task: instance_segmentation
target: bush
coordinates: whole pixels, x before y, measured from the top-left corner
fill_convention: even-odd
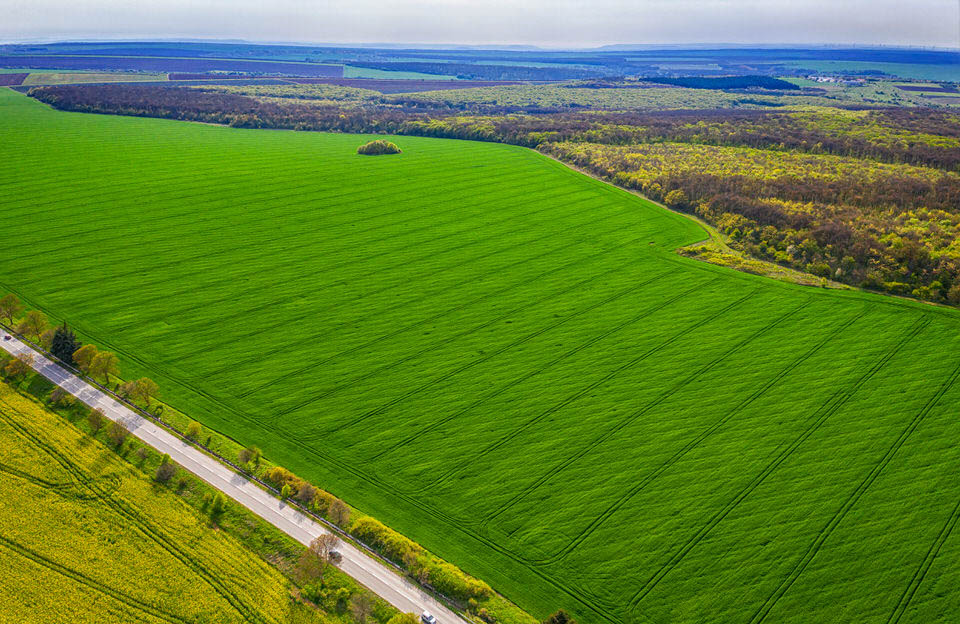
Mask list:
[[[186,431],[186,437],[192,440],[196,440],[200,435],[202,430],[200,424],[195,421],[191,421],[188,425]]]
[[[87,418],[88,423],[93,433],[97,433],[103,426],[106,421],[105,415],[102,409],[98,408],[94,408],[88,413]]]
[[[226,497],[222,493],[218,492],[213,495],[210,505],[209,512],[211,517],[215,518],[221,515],[225,511],[227,503]]]
[[[114,446],[118,448],[123,445],[130,433],[125,424],[119,421],[111,421],[108,431],[108,435],[111,442]]]
[[[271,484],[279,489],[296,479],[293,474],[288,470],[280,466],[276,466],[267,471],[263,478]]]
[[[241,464],[246,464],[250,463],[255,466],[259,465],[262,454],[259,448],[253,446],[242,449],[239,453],[238,458]]]
[[[385,140],[380,139],[371,141],[357,148],[357,153],[363,155],[375,155],[398,154],[403,152],[396,144]]]
[[[164,454],[162,458],[160,466],[157,469],[154,477],[157,482],[162,483],[166,483],[171,480],[177,471],[177,467],[171,460],[168,454]]]

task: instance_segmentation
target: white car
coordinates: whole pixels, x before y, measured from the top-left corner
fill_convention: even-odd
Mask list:
[[[424,610],[420,617],[421,621],[425,624],[438,624],[435,616]]]

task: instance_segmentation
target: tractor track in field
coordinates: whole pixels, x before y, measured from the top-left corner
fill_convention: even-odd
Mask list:
[[[162,275],[161,269],[179,265],[197,259],[206,260],[237,251],[232,247],[228,247],[212,253],[208,248],[190,256],[179,256],[168,262],[150,267]],[[339,268],[375,257],[386,255],[471,231],[469,227],[459,231],[446,234],[422,241],[416,241],[399,249],[388,250],[360,258],[355,258],[327,269]],[[338,237],[338,242],[358,235],[385,228],[391,228],[445,214],[457,212],[461,207],[456,206],[434,214],[398,222],[392,222],[375,226],[361,230],[355,230],[344,236]],[[428,223],[420,227],[405,231],[400,235],[395,233],[370,241],[363,241],[366,246],[388,241],[410,234],[430,230],[438,226],[462,222],[462,218],[454,217],[447,221]],[[260,246],[290,240],[290,232],[285,232],[276,236],[258,240]],[[142,267],[125,272],[113,273],[105,282],[117,281],[132,275],[139,275],[143,271]],[[284,262],[273,266],[270,270],[276,270],[291,266],[296,266],[302,263],[302,259],[292,258]],[[169,277],[138,283],[138,288],[142,289],[169,281]],[[333,250],[325,250],[325,253],[339,253],[356,248],[356,244],[347,243]],[[240,280],[250,275],[257,275],[261,271],[257,269],[253,269],[241,274],[232,274],[231,279]],[[195,221],[201,224],[209,222],[219,223],[223,220],[218,214]],[[165,314],[162,318],[192,310],[197,306],[187,306]],[[84,257],[84,253],[79,253],[74,256],[62,257],[59,261],[67,262]],[[526,213],[521,213],[520,217],[547,211],[547,207]],[[235,224],[213,229],[213,232],[233,229]],[[169,295],[173,297],[190,291],[185,288]],[[52,250],[46,250],[44,254],[51,255],[60,249],[56,248]],[[513,217],[509,217],[495,223],[508,223]],[[144,322],[151,322],[158,318],[149,318]],[[74,245],[69,245],[61,249],[71,249]],[[476,215],[476,219],[482,219],[482,215]],[[294,216],[300,211],[293,211]],[[302,274],[310,274],[307,270]]]
[[[524,337],[486,355],[482,358],[464,365],[410,391],[364,414],[363,419],[382,413],[400,402],[452,377],[475,365],[488,360],[514,347],[566,323],[575,318],[604,306],[611,302],[635,292],[670,273],[666,272],[637,284],[567,316]],[[621,324],[608,332],[598,335],[553,359],[546,365],[512,380],[486,396],[453,414],[420,428],[415,433],[388,447],[371,457],[371,462],[386,455],[431,431],[459,417],[521,382],[540,373],[556,363],[581,351],[610,334],[623,328],[626,324]],[[639,318],[633,317],[630,322],[635,322]]]
[[[275,220],[277,215],[302,215],[305,207],[310,207],[313,211],[318,211],[330,205],[340,205],[332,200],[350,199],[363,194],[346,192],[325,195],[322,203],[315,200],[308,199],[298,203],[285,203],[283,211],[276,213],[271,213],[271,219]],[[271,199],[275,205],[284,199],[295,199],[309,196],[306,191],[298,189],[288,193],[277,193],[273,188],[290,189],[289,185],[280,184],[255,193],[243,196],[242,200],[248,203],[253,199],[261,197]],[[221,194],[215,191],[196,194],[186,194],[173,197],[173,199],[181,199],[192,207],[182,212],[146,221],[145,224],[152,224],[183,217],[196,216],[191,211],[196,204],[196,199],[208,195],[212,197],[221,198]],[[338,226],[396,214],[403,214],[409,212],[409,207],[405,206],[399,208],[394,208],[359,219],[349,219],[335,224]],[[95,225],[91,229],[64,235],[48,237],[47,241],[66,240],[73,241],[76,234],[95,233],[105,231],[100,220],[94,219],[88,222]],[[449,211],[439,211],[422,215],[422,218],[427,218],[462,208],[458,205],[454,205]],[[222,216],[216,214],[212,216],[195,222],[222,222]],[[420,209],[433,206],[446,204],[447,202],[438,201],[430,203],[419,204]],[[457,189],[471,189],[469,182],[453,186]],[[117,196],[122,198],[129,197],[129,191],[117,191]],[[398,185],[395,189],[416,188],[415,184],[409,185]],[[470,205],[473,209],[487,205],[488,201]],[[105,196],[109,199],[110,193],[90,196],[103,200]],[[53,208],[39,213],[55,213],[59,209]],[[23,214],[23,218],[29,218],[38,213]],[[29,243],[11,244],[11,249]],[[533,200],[529,202],[522,202],[517,205],[527,205],[538,200]],[[520,176],[504,176],[508,180]],[[227,229],[232,226],[225,226],[218,229]],[[61,249],[69,249],[73,247],[69,245]],[[41,205],[50,205],[46,201]],[[324,217],[321,211],[320,221]],[[229,189],[231,184],[224,187]],[[75,200],[75,195],[70,197]]]
[[[833,393],[811,418],[812,422],[802,433],[775,455],[770,463],[759,473],[730,501],[721,509],[671,556],[667,562],[648,579],[640,589],[635,592],[629,603],[631,610],[636,610],[642,601],[670,571],[674,569],[702,540],[751,494],[785,461],[834,414],[839,411],[854,394],[881,369],[913,338],[921,332],[931,323],[925,315],[917,319],[892,348],[888,350],[846,390],[840,389]]]
[[[603,376],[525,422],[521,425],[472,455],[464,462],[439,477],[421,490],[429,489],[447,481],[465,468],[508,443],[532,426],[578,400],[597,387],[607,382],[665,348],[677,340],[728,312],[756,294],[757,290],[753,290],[715,312],[685,328],[634,358],[608,372]],[[701,285],[697,286],[665,302],[662,307],[694,291]],[[507,503],[508,507],[514,499]],[[660,308],[656,308],[651,313]]]
[[[115,350],[126,355],[132,359],[137,359],[132,357],[132,355],[121,349],[114,344],[107,340],[102,339],[98,336],[91,330],[81,324],[77,326],[83,333],[95,339],[102,344],[109,346]],[[506,266],[515,266],[518,264],[532,260],[534,260],[538,258],[560,250],[561,248],[555,248],[537,256],[529,257]],[[159,373],[164,374],[168,377],[181,384],[188,385],[182,381],[171,376],[171,375],[164,373],[164,371],[159,370],[155,367],[151,366],[150,367],[144,366]],[[168,316],[167,313],[161,317],[158,317],[152,320],[159,320]],[[22,295],[20,297],[29,302],[30,298]],[[171,264],[176,264],[183,261],[183,259],[179,259]],[[580,241],[576,241],[566,246],[571,246],[576,244]],[[605,218],[611,218],[617,214],[613,212],[610,216]],[[14,292],[17,291],[13,288],[7,286],[8,289]],[[473,278],[467,281],[473,281],[480,278]],[[140,272],[138,271],[133,271],[133,274]],[[191,307],[186,309],[193,309],[193,305]],[[278,349],[283,347],[282,344]],[[231,367],[235,365],[232,363]],[[58,316],[55,313],[54,316]]]
[[[486,272],[449,285],[435,288],[413,299],[399,302],[387,308],[387,311],[405,307],[413,303],[424,301],[436,295],[451,291],[456,288],[483,280],[488,276]],[[576,241],[567,245],[545,251],[534,256],[528,256],[493,269],[497,273],[537,260],[544,258],[563,250],[579,244],[583,241]],[[592,262],[597,259],[635,243],[641,239],[635,239],[586,256],[562,265],[561,269],[581,264]],[[238,395],[242,398],[268,387],[280,380],[291,376],[295,376],[314,367],[305,366],[263,383]],[[506,292],[520,286],[525,286],[531,282],[556,272],[559,268],[554,268],[540,274],[534,278],[517,283],[500,292]],[[527,241],[511,245],[503,250],[485,254],[481,257],[487,258],[498,254],[502,251],[509,250],[534,243],[549,237],[539,237],[531,241]],[[377,310],[376,312],[347,321],[336,327],[337,329],[345,325],[357,323],[383,314],[385,310]],[[405,285],[401,283],[385,287],[379,290],[368,293],[364,293],[363,297],[387,291]],[[327,329],[297,341],[309,340],[320,337],[333,330]],[[294,323],[316,313],[312,312],[302,317],[294,317]],[[439,318],[449,313],[464,308],[459,306],[442,314]],[[453,268],[472,261],[468,259],[456,263]],[[322,361],[326,362],[343,354],[335,354]],[[437,274],[451,267],[447,267],[440,271],[432,270],[430,274]],[[378,269],[368,275],[381,273],[384,269]],[[628,266],[631,262],[627,262],[618,269]],[[294,342],[278,347],[282,349]],[[401,262],[396,266],[401,266],[408,263]],[[435,256],[437,254],[427,254],[427,257]],[[215,371],[214,376],[222,371]],[[495,238],[500,235],[494,235],[490,238]],[[247,362],[241,361],[239,366]]]
[[[74,324],[83,333],[102,345],[111,349],[138,363],[144,368],[159,374],[222,406],[226,401],[206,391],[203,391],[192,383],[169,373],[155,365],[150,363],[91,331],[82,324]],[[379,337],[374,340],[353,347],[349,350],[332,355],[322,361],[327,361],[350,353],[360,349],[365,348],[436,319],[498,294],[495,292],[474,300],[439,313],[429,318]],[[552,249],[536,256],[525,258],[506,266],[510,267],[555,253],[559,249]],[[520,283],[511,285],[500,292],[505,292],[536,280],[538,276]],[[622,247],[627,243],[605,250],[593,255],[598,257]],[[344,325],[362,320],[367,317],[364,317],[340,324]],[[582,263],[585,259],[581,258],[570,264]],[[313,338],[320,336],[332,330],[327,329]],[[231,408],[232,413],[240,413],[236,408]],[[259,420],[252,415],[247,415],[248,418]],[[577,241],[563,247],[576,245]],[[277,349],[282,349],[285,345],[279,345]],[[471,278],[468,282],[478,278]],[[262,357],[258,355],[254,359]]]
[[[508,285],[457,305],[453,307],[397,329],[379,337],[325,358],[295,371],[290,372],[293,376],[299,374],[305,370],[313,368],[362,349],[367,348],[448,315],[512,291],[518,288],[537,282],[547,276],[606,255],[616,250],[624,248],[636,241],[630,241],[601,251],[583,258],[578,258],[565,264],[551,268],[539,274]],[[292,405],[274,413],[282,416],[302,408],[322,398],[323,393],[314,393]],[[528,262],[532,259],[544,257],[553,254],[553,250],[531,258],[524,259],[510,266]],[[349,323],[354,323],[364,319],[354,319]],[[573,246],[580,243],[577,241],[567,246]]]
[[[192,199],[196,197],[210,197],[223,198],[222,191],[229,190],[235,187],[235,180],[222,184],[209,184],[210,169],[193,176],[179,176],[163,179],[162,182],[205,182],[203,189],[198,193],[184,194],[182,190],[172,187],[165,187],[166,191],[158,191],[152,196],[162,196],[173,195],[173,199]],[[142,188],[136,184],[130,184],[120,187],[111,184],[111,191],[95,190],[85,194],[73,193],[68,190],[59,195],[55,194],[45,195],[43,200],[25,206],[42,206],[46,207],[59,202],[61,197],[73,200],[94,200],[93,204],[106,203],[95,201],[114,198],[130,198],[131,190]],[[289,180],[285,180],[267,187],[262,187],[260,191],[243,196],[244,200],[261,196],[277,199],[303,197],[304,193],[296,187],[290,187]],[[353,198],[366,195],[365,191],[344,192],[325,194],[323,200]],[[23,214],[24,219],[31,219],[37,215],[57,213],[57,207]],[[398,190],[419,188],[416,182],[409,184],[398,184],[392,188]],[[377,175],[356,177],[361,184],[377,180]],[[470,189],[475,186],[474,182],[470,181],[460,184],[452,184],[454,188]],[[459,179],[455,174],[437,179],[441,182],[455,182]],[[277,195],[273,189],[291,189],[295,192]],[[498,177],[497,180],[522,178],[523,174]],[[304,175],[314,171],[311,167],[301,170]],[[327,204],[309,203],[321,208]],[[373,188],[373,184],[367,184],[364,189]],[[390,212],[403,212],[405,207]],[[71,182],[75,178],[71,178],[63,182]]]
[[[776,375],[761,386],[714,423],[685,445],[656,469],[628,490],[597,517],[561,551],[552,557],[539,563],[544,565],[555,563],[564,559],[571,553],[605,522],[635,496],[645,489],[675,464],[719,430],[741,411],[774,387],[784,378],[866,314],[868,310],[864,309],[826,334],[824,338],[792,361]]]
[[[198,218],[191,213],[192,208],[183,212],[146,221],[145,225],[153,225],[170,220],[175,220],[193,216],[192,223],[201,225],[200,230],[209,229],[201,226],[207,223],[223,223],[222,215],[216,214],[210,216]],[[359,230],[351,230],[347,236],[352,236],[387,227],[395,227],[402,224],[434,218],[438,215],[447,214],[462,209],[459,205],[455,205],[447,210],[443,210],[421,215],[415,218],[385,224]],[[283,210],[270,213],[269,220],[274,222],[278,217],[303,215],[304,207],[309,206],[315,210],[324,206],[314,202],[306,201],[298,204],[286,204]],[[335,227],[350,225],[397,214],[403,214],[410,211],[407,207],[397,209],[393,209],[360,218],[346,219],[335,224]],[[65,240],[73,242],[77,234],[101,232],[105,231],[102,224],[89,230],[64,235],[49,237],[47,241]],[[73,249],[73,243],[65,246],[44,250],[46,256],[58,251]],[[265,244],[288,239],[289,233],[263,240]],[[206,254],[200,253],[186,259],[207,258],[222,252],[211,254],[208,249]],[[111,280],[123,277],[130,274],[136,274],[140,271],[128,272],[109,276]],[[183,262],[184,257],[179,257],[174,261],[159,267],[174,266]],[[272,195],[267,191],[262,194],[276,201],[289,197]],[[236,226],[232,223],[212,230],[212,231],[229,230]],[[84,254],[80,253],[74,256],[60,257],[67,261],[83,257]],[[518,202],[517,206],[522,206],[537,203],[537,199],[526,202]],[[323,221],[325,215],[321,213],[318,217],[306,223]],[[158,241],[173,240],[183,236],[182,232],[175,236]],[[302,192],[289,194],[290,198],[304,196]],[[116,237],[112,230],[106,238],[109,240]],[[331,195],[323,199],[329,200],[340,196]],[[478,203],[473,208],[482,207],[487,203]],[[266,220],[260,216],[256,222],[262,222]],[[426,206],[438,205],[444,202],[436,202]],[[244,201],[249,201],[250,197],[244,197]],[[189,196],[183,199],[194,199]],[[450,223],[457,222],[453,218]],[[191,206],[196,204],[191,200]],[[529,214],[536,214],[536,210]],[[342,236],[336,240],[343,240]],[[349,245],[343,249],[350,249]],[[18,246],[14,244],[11,249]]]
[[[557,356],[546,363],[518,377],[512,379],[492,392],[479,399],[452,415],[425,426],[401,442],[394,445],[376,456],[381,457],[401,447],[406,442],[421,436],[477,408],[506,391],[547,370],[556,364],[592,346],[598,342],[645,318],[704,286],[705,282],[646,309],[639,314],[632,317],[601,333],[594,336]],[[430,488],[437,482],[433,482],[428,485],[406,492],[410,494],[421,493]],[[662,277],[661,275],[640,285],[642,286]]]
[[[398,249],[392,249],[379,253],[344,261],[337,265],[324,268],[325,272],[351,265],[365,262],[375,257],[394,254],[398,252],[422,246],[427,243],[454,235],[450,234],[425,241],[415,241]],[[252,311],[282,304],[290,300],[290,295],[240,310],[220,318],[220,322],[248,314]],[[136,324],[151,323],[195,310],[198,306],[194,304],[180,308],[140,320]],[[414,261],[436,256],[470,246],[480,241],[474,241],[449,247],[438,252],[427,253],[415,259]],[[260,275],[261,270],[256,268],[245,272],[231,274],[231,279],[237,281],[245,280],[250,276]],[[302,259],[293,258],[288,261],[272,266],[271,271],[297,266],[302,263]],[[237,294],[224,296],[204,304],[204,306],[226,302],[237,299]],[[211,257],[229,253],[232,249],[225,249],[211,254],[199,254],[195,258],[207,259]],[[395,227],[407,222],[399,222],[378,226],[361,231],[353,232],[358,234],[386,227]],[[365,246],[394,239],[397,235],[390,235],[371,241],[362,241]],[[289,239],[289,234],[284,234],[277,237],[263,241],[261,243],[268,244]],[[344,245],[331,253],[339,253],[356,248],[356,243]],[[171,292],[170,297],[176,297],[182,294],[188,294],[191,290],[185,287],[184,289]],[[177,265],[183,260],[179,259],[169,264],[150,267],[154,270]],[[302,270],[296,277],[316,275],[316,271]],[[138,274],[143,270],[141,269],[131,271],[126,274],[118,274],[117,278]],[[524,213],[521,217],[542,212],[548,209],[544,209]],[[528,244],[550,237],[545,235],[526,242]],[[342,279],[324,285],[330,287],[343,283]],[[155,280],[151,285],[167,283],[169,279],[164,280]],[[416,230],[430,229],[438,224],[434,223]],[[119,331],[123,331],[133,326],[132,323],[119,328]],[[311,314],[305,314],[291,321],[292,322],[306,318]],[[399,261],[395,266],[402,266],[412,261]],[[454,234],[460,234],[471,231],[471,228],[467,228]],[[205,270],[209,272],[216,267],[205,266]],[[504,234],[493,234],[489,238],[495,238]],[[358,276],[354,276],[350,279],[354,279],[370,274],[362,274]],[[499,223],[508,223],[510,219],[506,219]],[[383,271],[383,267],[371,274]],[[457,222],[457,219],[451,219],[450,223]],[[508,247],[503,250],[511,249],[517,245]],[[340,241],[349,237],[340,237]],[[227,266],[230,264],[225,262],[223,266]],[[212,374],[217,374],[222,371],[217,371]]]
[[[938,556],[943,546],[950,537],[960,518],[960,499],[941,530],[938,536],[929,549],[888,619],[888,624],[897,624],[906,612],[920,587],[923,583],[929,570]]]
[[[802,574],[849,512],[859,501],[883,472],[913,433],[922,423],[931,410],[939,403],[943,396],[953,385],[960,375],[960,364],[958,364],[949,376],[903,430],[878,463],[872,467],[868,474],[847,498],[823,528],[788,575],[760,607],[750,620],[751,624],[763,623],[777,603]]]
[[[59,482],[50,481],[14,467],[0,463],[0,472],[29,483],[37,487],[54,493],[66,498],[77,500],[97,500],[103,497],[102,493],[83,492],[79,483],[74,480]],[[119,486],[119,478],[115,475],[107,475],[97,478],[90,478],[100,480],[113,487],[102,490],[113,493]]]
[[[723,350],[719,355],[661,393],[642,408],[623,418],[612,427],[602,433],[575,453],[557,464],[534,482],[500,507],[485,517],[481,523],[481,528],[485,530],[489,523],[525,498],[530,494],[604,443],[615,436],[631,424],[697,378],[715,367],[728,357],[736,353],[757,338],[808,306],[811,303],[809,299],[798,307],[782,315],[770,323],[750,334],[731,347]],[[535,564],[547,563],[547,561],[531,560]]]
[[[434,342],[418,351],[410,353],[399,359],[370,371],[332,388],[314,397],[314,401],[322,399],[425,354],[444,347],[462,338],[476,333],[512,316],[520,314],[545,302],[609,275],[626,269],[635,263],[635,258],[622,264],[591,276],[573,284],[569,284],[534,301],[525,303],[475,326]],[[503,352],[567,322],[582,313],[598,306],[592,306],[579,312],[568,315],[557,321],[528,334],[446,373],[441,377],[420,387],[425,388],[490,359]],[[359,423],[387,408],[382,406],[324,432],[322,436],[336,431],[342,431]],[[589,262],[610,252],[637,243],[637,239],[589,257]],[[537,280],[547,275],[568,269],[573,264],[581,264],[580,260],[566,265],[561,265],[538,276]],[[654,280],[650,279],[625,291],[620,295],[610,298],[612,300],[631,292]],[[418,393],[419,389],[408,392],[392,401],[390,405],[398,403],[406,397]],[[654,279],[667,275],[663,273]]]
[[[285,276],[285,281],[324,274],[353,265],[361,265],[374,258],[393,255],[411,249],[415,249],[439,241],[474,231],[474,227],[467,227],[461,230],[424,240],[416,240],[399,248],[389,249],[365,256],[352,258],[324,268],[322,273],[306,268],[290,276]],[[356,279],[389,269],[438,256],[465,248],[486,240],[502,237],[502,232],[483,239],[475,239],[436,251],[428,252],[409,260],[400,260],[396,264],[380,268],[372,273],[362,273],[349,278]],[[447,222],[437,223],[406,231],[401,235],[393,234],[369,241],[360,241],[364,247],[373,246],[399,239],[409,233],[430,230],[439,225],[463,221],[454,217]],[[224,321],[248,315],[253,311],[267,308],[285,303],[290,297],[286,296],[245,308],[239,309],[218,319]],[[141,323],[148,323],[194,311],[201,306],[189,305],[124,326],[118,330],[124,331]],[[303,258],[293,256],[287,261],[270,266],[270,271],[275,272],[292,267],[296,268],[303,264]],[[230,272],[230,279],[239,282],[262,274],[262,268],[256,267],[242,273]],[[238,294],[232,293],[202,304],[208,306],[236,300]],[[334,250],[323,250],[327,254],[336,254],[357,249],[357,243],[350,243]],[[189,288],[171,292],[171,297],[189,293]],[[326,289],[344,282],[342,278],[324,285]],[[289,235],[285,234],[268,241],[272,242],[289,239]],[[406,222],[378,226],[369,230],[402,225]],[[219,266],[204,267],[204,271],[216,273]],[[268,279],[262,278],[258,286],[273,283]],[[158,280],[150,285],[165,284],[171,280]],[[299,248],[299,245],[292,245],[282,251]],[[520,216],[527,216],[543,210],[537,210]],[[509,218],[495,224],[509,223]],[[233,250],[227,249],[220,253],[228,253]],[[229,267],[229,261],[222,266]],[[207,259],[209,255],[200,257]]]
[[[267,620],[246,604],[244,600],[213,574],[200,564],[183,548],[139,512],[136,508],[115,492],[102,490],[97,481],[89,476],[84,469],[11,417],[6,410],[17,411],[5,400],[0,397],[0,404],[7,409],[0,408],[0,420],[6,421],[9,426],[36,447],[48,455],[83,486],[99,497],[104,506],[128,522],[142,534],[198,576],[249,622],[267,624]]]
[[[123,592],[91,578],[80,572],[58,563],[0,534],[0,546],[17,555],[69,579],[87,588],[104,595],[148,616],[174,624],[191,624],[195,620],[183,618],[174,614],[160,610]]]

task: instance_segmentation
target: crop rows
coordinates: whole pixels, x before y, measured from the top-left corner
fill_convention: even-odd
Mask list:
[[[0,157],[0,193],[8,210],[0,284],[122,357],[124,373],[154,377],[170,404],[241,441],[259,445],[270,458],[403,531],[539,614],[563,605],[584,621],[804,621],[812,609],[824,616],[841,604],[843,621],[939,621],[957,600],[955,552],[958,497],[947,461],[929,461],[934,446],[947,458],[960,453],[946,442],[960,433],[945,416],[956,393],[958,314],[874,296],[784,285],[679,258],[671,250],[705,236],[694,224],[520,148],[402,136],[399,156],[363,158],[354,153],[363,136],[237,130],[165,121],[56,113],[13,93],[0,98],[7,149]],[[851,560],[870,570],[898,569],[896,574],[855,576]],[[924,514],[912,509],[913,478],[932,486],[917,493]],[[860,533],[865,536],[857,556],[844,552]],[[885,518],[883,535],[865,517]]]

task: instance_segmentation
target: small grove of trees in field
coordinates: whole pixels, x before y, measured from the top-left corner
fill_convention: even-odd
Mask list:
[[[376,139],[358,147],[357,153],[363,155],[377,155],[398,154],[403,152],[395,143],[380,139]]]

